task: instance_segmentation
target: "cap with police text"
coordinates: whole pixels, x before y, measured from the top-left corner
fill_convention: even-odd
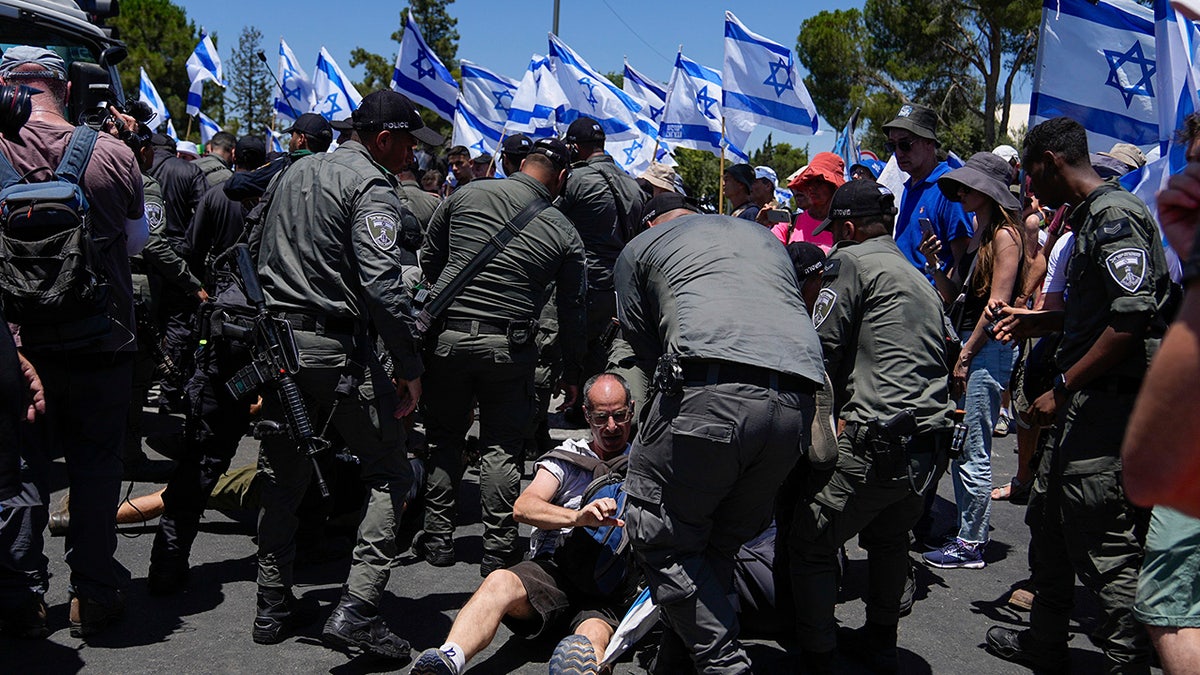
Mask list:
[[[826,260],[826,255],[820,247],[810,242],[804,241],[798,241],[787,244],[786,249],[788,255],[791,260],[799,281],[803,282],[810,277],[823,271]]]
[[[605,133],[597,121],[591,118],[585,117],[579,117],[569,126],[564,138],[567,143],[575,143],[602,142],[605,140]]]
[[[529,137],[523,134],[516,134],[505,138],[502,144],[502,154],[508,156],[516,158],[526,156],[532,148],[533,143]]]
[[[333,140],[332,126],[323,116],[315,113],[304,113],[299,116],[291,126],[283,130],[283,133],[299,133],[317,140],[329,143]]]
[[[674,191],[661,193],[650,199],[643,208],[640,222],[645,227],[649,227],[655,219],[670,211],[678,209],[686,209],[693,212],[697,212],[696,208],[682,195]]]
[[[392,130],[400,130],[409,132],[419,141],[432,145],[441,145],[445,140],[441,135],[426,127],[413,103],[404,95],[391,90],[380,90],[369,94],[363,98],[361,104],[352,114],[350,118],[331,123],[333,128],[341,130],[353,129],[363,131]]]
[[[847,182],[837,189],[831,200],[828,218],[817,226],[813,231],[814,236],[827,230],[835,220],[845,220],[875,216],[893,216],[897,213],[893,192],[871,179],[862,179]]]
[[[932,109],[924,106],[912,104],[905,104],[900,109],[895,119],[884,125],[883,129],[885,133],[890,129],[899,129],[906,130],[917,136],[938,142],[936,134],[937,124],[937,113]]]
[[[24,45],[19,45],[7,49],[0,60],[0,76],[7,79],[16,78],[54,79],[67,80],[67,69],[65,61],[55,52],[39,47]],[[41,70],[26,69],[19,73],[13,73],[17,68],[30,64],[38,66]]]

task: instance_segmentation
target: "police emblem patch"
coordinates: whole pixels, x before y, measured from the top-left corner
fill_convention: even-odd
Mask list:
[[[1125,248],[1112,253],[1106,260],[1106,266],[1110,275],[1116,283],[1128,292],[1135,292],[1143,282],[1146,272],[1145,251],[1137,248]]]
[[[154,232],[159,231],[165,223],[165,219],[163,205],[158,202],[148,202],[144,204],[144,209],[149,231]]]
[[[391,249],[397,240],[397,221],[392,215],[384,213],[370,213],[365,216],[364,220],[371,238],[378,248],[385,250]]]
[[[814,304],[813,313],[813,322],[815,327],[819,327],[829,315],[837,298],[837,293],[829,288],[824,288],[820,292]]]

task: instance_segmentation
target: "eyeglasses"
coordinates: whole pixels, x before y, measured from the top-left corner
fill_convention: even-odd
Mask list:
[[[885,142],[885,150],[889,153],[894,153],[898,150],[902,152],[907,153],[911,151],[916,141],[915,139],[907,138],[893,143],[892,141]]]
[[[623,408],[612,412],[592,411],[586,411],[585,416],[592,425],[597,426],[606,426],[610,418],[617,424],[622,424],[628,422],[631,418],[631,411],[627,408]]]

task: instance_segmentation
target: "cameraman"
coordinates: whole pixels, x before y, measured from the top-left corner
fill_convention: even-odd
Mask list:
[[[122,475],[122,442],[131,393],[133,355],[136,349],[131,275],[128,256],[139,251],[149,235],[144,215],[142,181],[131,150],[113,136],[100,133],[80,182],[87,200],[91,237],[100,255],[96,264],[113,297],[109,307],[110,333],[84,346],[70,349],[33,348],[26,343],[24,353],[40,375],[45,391],[45,413],[30,426],[30,444],[22,444],[24,459],[30,465],[32,480],[23,487],[32,496],[26,507],[16,507],[0,527],[0,536],[14,554],[13,567],[0,570],[0,607],[4,607],[6,626],[32,636],[46,636],[44,594],[48,587],[47,560],[42,551],[47,512],[49,458],[61,453],[66,459],[72,517],[66,541],[66,560],[71,570],[69,612],[72,637],[87,637],[120,618],[124,606],[120,589],[129,581],[129,573],[114,557],[116,545],[115,519]],[[8,49],[0,60],[0,82],[6,85],[26,85],[40,91],[32,97],[29,123],[16,134],[0,139],[0,150],[20,175],[39,176],[59,165],[75,127],[65,118],[69,88],[65,61],[55,53],[38,47],[18,46]]]
[[[863,645],[858,650],[876,671],[894,672],[898,667],[896,644],[901,598],[909,567],[907,534],[922,513],[924,491],[933,490],[948,461],[941,442],[952,426],[941,300],[921,274],[907,261],[890,236],[896,211],[892,194],[872,180],[847,181],[832,197],[828,219],[814,230],[814,235],[830,228],[836,243],[825,266],[824,285],[816,300],[812,316],[822,343],[826,371],[833,384],[835,414],[841,426],[836,467],[831,471],[810,470],[804,492],[815,496],[796,503],[789,543],[798,642],[811,673],[839,672],[834,608],[837,598],[837,550],[855,534],[871,559]]]

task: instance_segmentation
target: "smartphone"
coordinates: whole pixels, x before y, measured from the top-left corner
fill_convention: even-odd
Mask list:
[[[934,234],[933,226],[931,220],[927,218],[919,218],[919,224],[924,238]]]
[[[785,209],[771,209],[767,211],[767,221],[773,223],[790,222],[792,217],[790,212]]]

